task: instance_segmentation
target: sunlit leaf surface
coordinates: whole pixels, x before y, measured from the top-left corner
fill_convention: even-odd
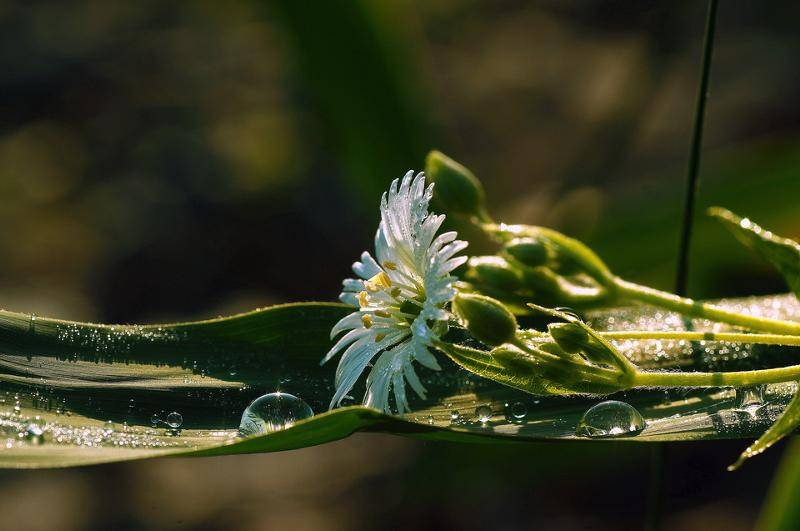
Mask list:
[[[412,403],[413,412],[402,419],[355,406],[327,413],[335,364],[320,367],[319,360],[329,346],[329,327],[348,310],[337,304],[312,303],[278,306],[224,319],[164,326],[106,326],[72,323],[7,312],[0,313],[0,467],[66,466],[168,455],[210,455],[276,451],[309,446],[339,439],[359,430],[388,432],[423,438],[455,441],[604,440],[610,436],[629,441],[683,440],[725,438],[756,438],[775,420],[792,396],[795,384],[778,384],[735,392],[729,388],[679,391],[637,390],[607,397],[532,395],[475,376],[440,357],[444,371],[422,373],[429,399]],[[727,370],[768,367],[797,363],[798,348],[664,341],[622,341],[616,345],[643,367],[679,367],[685,370]],[[317,415],[264,435],[242,438],[237,429],[243,412],[256,397],[279,390],[303,399]],[[595,329],[683,329],[686,324],[678,315],[642,307],[595,313],[590,320]],[[800,306],[791,295],[723,302],[737,310],[798,320]],[[590,408],[608,399],[618,401],[594,410],[584,417]],[[711,324],[696,320],[691,325],[697,330],[707,329]],[[352,396],[359,397],[363,390],[356,387]]]

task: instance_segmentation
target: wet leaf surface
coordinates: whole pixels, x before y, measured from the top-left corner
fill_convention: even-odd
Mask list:
[[[442,372],[420,372],[429,391],[427,400],[412,402],[413,412],[401,419],[354,405],[327,413],[335,365],[319,366],[319,360],[330,345],[328,335],[331,325],[349,310],[338,304],[310,303],[277,306],[237,316],[194,323],[154,326],[105,326],[58,321],[8,312],[0,312],[0,467],[57,467],[175,455],[215,455],[286,450],[330,442],[358,431],[377,431],[433,440],[507,442],[578,440],[670,441],[727,438],[757,438],[775,421],[792,397],[796,386],[790,382],[736,391],[729,388],[686,390],[641,389],[602,397],[529,394],[476,376],[440,356]],[[738,370],[796,364],[800,348],[756,346],[715,342],[629,341],[615,343],[632,360],[643,367],[691,370]],[[316,415],[268,434],[242,438],[238,431],[242,413],[255,398],[279,390],[302,399]],[[596,330],[683,329],[688,324],[678,316],[646,306],[597,312],[587,317]],[[798,320],[800,306],[793,295],[722,301],[725,306],[766,316]],[[644,426],[630,428],[631,410],[612,405],[584,418],[588,410],[607,399],[625,403],[640,415]],[[712,324],[695,319],[690,325],[696,330],[712,329]],[[353,396],[360,397],[363,389],[355,388]]]

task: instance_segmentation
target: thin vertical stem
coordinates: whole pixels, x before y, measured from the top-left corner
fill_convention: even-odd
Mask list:
[[[686,295],[689,266],[689,252],[695,208],[696,197],[699,185],[699,170],[708,90],[714,43],[718,0],[709,0],[703,51],[701,77],[697,97],[693,131],[688,166],[678,264],[675,285],[675,293],[681,297]]]
[[[679,252],[675,284],[675,293],[680,296],[686,296],[689,267],[689,254],[697,193],[699,186],[699,171],[707,98],[715,35],[718,0],[709,0],[705,30],[700,83],[698,89],[687,175]],[[666,447],[664,443],[656,443],[651,451],[650,466],[651,470],[645,527],[651,531],[658,531],[661,527],[661,522],[664,503]]]

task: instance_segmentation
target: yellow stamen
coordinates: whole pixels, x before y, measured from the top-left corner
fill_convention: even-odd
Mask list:
[[[394,262],[389,261],[385,261],[383,264],[383,267],[389,270],[396,270],[397,266]]]
[[[395,287],[390,291],[390,295],[394,298],[398,297],[401,293],[401,289],[397,287]]]
[[[380,288],[387,288],[391,287],[391,280],[386,273],[382,271],[371,278],[366,282],[367,284],[371,283]]]
[[[386,336],[386,334],[382,333],[380,333],[375,336],[375,342],[377,343],[383,340]]]
[[[392,315],[390,313],[384,310],[377,310],[373,313],[376,315],[380,317],[388,318]]]
[[[371,328],[373,323],[372,319],[370,315],[365,314],[360,317],[365,328]]]
[[[369,304],[367,299],[368,295],[366,291],[362,291],[361,293],[360,291],[358,298],[360,307],[365,307]]]

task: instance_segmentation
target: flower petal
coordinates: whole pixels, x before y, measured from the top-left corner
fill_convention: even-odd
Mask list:
[[[345,330],[350,330],[356,328],[363,327],[362,318],[362,314],[359,312],[353,312],[344,317],[334,325],[330,333],[330,340],[335,337],[341,332]]]
[[[322,365],[328,361],[337,353],[346,346],[356,341],[365,335],[374,333],[368,329],[364,328],[359,328],[350,331],[337,341],[337,342],[326,354],[320,364]]]

